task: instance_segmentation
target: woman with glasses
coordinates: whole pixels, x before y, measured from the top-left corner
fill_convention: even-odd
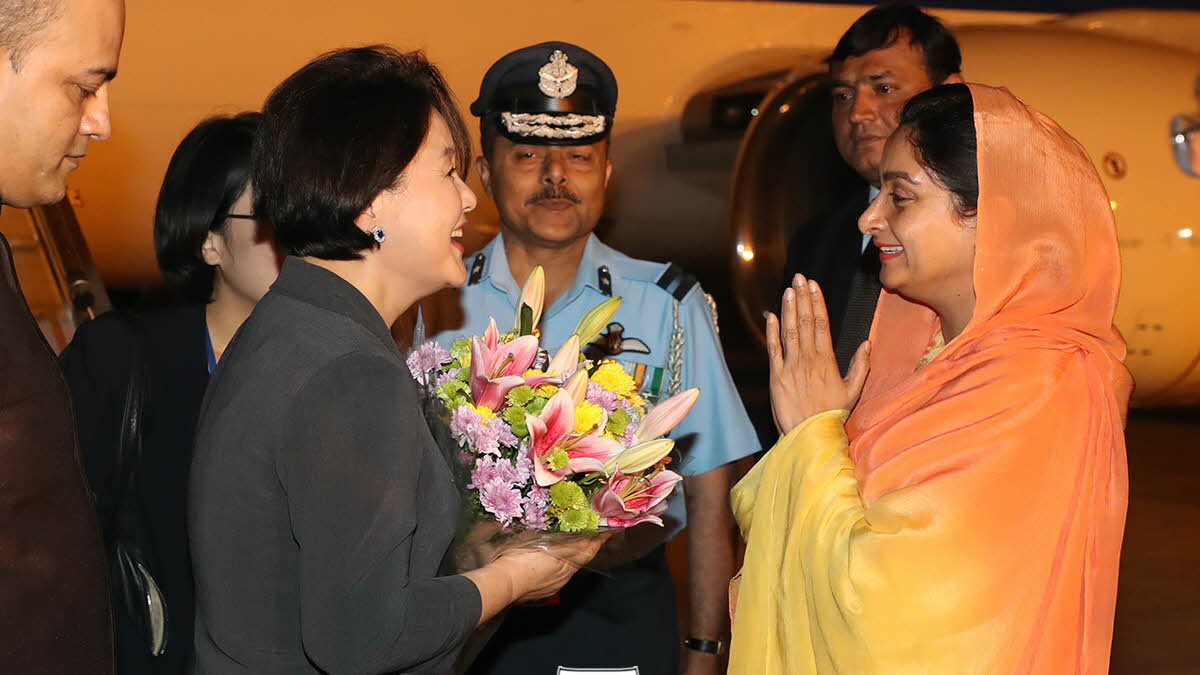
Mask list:
[[[119,674],[184,674],[193,650],[193,582],[186,527],[186,495],[196,423],[209,376],[235,332],[278,275],[280,259],[273,244],[271,230],[252,218],[249,177],[251,148],[262,118],[257,112],[204,120],[183,139],[170,161],[158,199],[154,223],[155,249],[165,280],[180,302],[171,306],[135,315],[122,312],[109,313],[81,326],[61,358],[69,382],[85,467],[111,551],[117,545],[136,546],[165,608],[165,618],[149,616],[154,612],[142,599],[122,597],[120,573],[111,575]],[[129,396],[141,388],[142,430],[123,434],[131,413]],[[140,460],[131,456],[131,433],[141,436]],[[127,526],[130,521],[140,523],[135,533]]]

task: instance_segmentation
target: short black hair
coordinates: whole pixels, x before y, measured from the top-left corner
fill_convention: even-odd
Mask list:
[[[962,55],[957,41],[939,20],[927,14],[915,5],[902,3],[880,5],[868,11],[855,22],[840,39],[827,62],[831,64],[843,62],[849,58],[862,56],[868,52],[890,46],[903,36],[907,36],[911,45],[921,49],[925,71],[934,85],[943,83],[948,77],[961,71]]]
[[[979,191],[977,157],[977,137],[974,119],[973,99],[967,84],[955,83],[931,88],[910,99],[901,112],[899,129],[903,130],[914,149],[917,161],[935,180],[951,192],[955,209],[960,217],[973,217],[977,214]]]
[[[418,51],[403,53],[384,45],[330,51],[307,64],[275,88],[264,105],[264,126],[254,145],[252,157],[255,213],[274,227],[276,243],[283,253],[332,260],[362,259],[361,252],[379,245],[354,222],[382,191],[395,188],[426,137],[433,112],[439,113],[448,125],[457,150],[457,167],[465,180],[469,165],[471,144],[453,96],[439,71]]]
[[[248,112],[232,116],[215,117],[204,120],[185,136],[171,158],[157,200],[154,223],[154,241],[158,264],[169,287],[184,300],[190,302],[208,302],[213,294],[214,269],[202,259],[201,251],[208,234],[226,227],[228,211],[243,193],[250,177],[251,150],[262,121],[261,113]]]

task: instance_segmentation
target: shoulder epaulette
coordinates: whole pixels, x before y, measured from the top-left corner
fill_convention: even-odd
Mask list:
[[[469,273],[469,277],[467,283],[468,286],[478,284],[481,279],[486,259],[486,255],[480,251],[474,258]]]
[[[670,263],[655,283],[669,293],[678,301],[682,301],[692,288],[698,284],[698,280],[692,275],[686,272],[679,266],[674,263]]]

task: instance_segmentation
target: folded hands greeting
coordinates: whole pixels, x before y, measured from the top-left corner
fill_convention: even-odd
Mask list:
[[[796,274],[790,287],[784,291],[780,315],[768,314],[766,330],[770,372],[770,388],[773,416],[779,433],[785,434],[813,415],[830,410],[850,409],[858,402],[869,368],[870,342],[864,342],[855,353],[846,378],[840,375],[831,338],[828,316],[823,295],[817,283]]]

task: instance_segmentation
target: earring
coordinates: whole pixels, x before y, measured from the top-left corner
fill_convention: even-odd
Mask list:
[[[370,231],[373,237],[377,243],[382,243],[385,241],[386,235],[384,231],[381,227],[377,226]]]

